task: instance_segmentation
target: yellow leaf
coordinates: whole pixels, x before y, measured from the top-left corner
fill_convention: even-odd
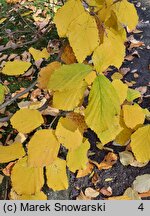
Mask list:
[[[144,163],[149,161],[150,159],[150,125],[146,125],[146,126],[140,128],[132,134],[131,139],[131,145],[130,143],[133,152],[135,156],[138,161]]]
[[[69,65],[64,65],[62,66],[58,69],[52,74],[48,83],[48,89],[52,90],[56,90],[60,91],[74,89],[78,88],[79,85],[88,74],[92,71],[92,67],[88,66],[90,65],[80,64],[71,64]]]
[[[141,97],[141,96],[140,92],[134,89],[128,88],[127,95],[127,100],[130,102],[140,97]]]
[[[124,127],[122,131],[121,129],[121,132],[116,136],[115,141],[117,144],[123,145],[127,144],[127,143],[130,139],[131,135],[133,131],[132,129],[125,127]]]
[[[39,111],[35,110],[27,109],[20,109],[20,110],[16,112],[10,120],[13,127],[13,128],[17,129],[20,133],[29,133],[38,127],[42,124],[44,123],[44,121],[42,117],[42,116]]]
[[[138,17],[137,12],[133,4],[129,3],[127,0],[124,0],[120,1],[116,2],[118,3],[113,4],[113,9],[116,14],[117,17],[120,23],[126,26],[129,26],[127,27],[131,30],[134,30],[136,26],[138,23]]]
[[[54,62],[53,62],[49,64],[45,67],[40,70],[38,80],[38,84],[39,88],[43,89],[47,89],[48,82],[50,78],[52,73],[62,65],[58,62],[56,61]]]
[[[123,111],[124,121],[127,127],[131,128],[132,129],[136,127],[137,125],[142,124],[143,124],[145,119],[145,115],[142,108],[139,105],[135,104],[133,105],[123,105],[123,109],[122,107]]]
[[[41,191],[36,193],[32,195],[27,194],[25,195],[19,195],[13,190],[11,190],[10,195],[10,199],[13,200],[47,200],[47,196]]]
[[[2,70],[2,74],[3,72],[4,74],[13,76],[14,75],[20,75],[24,73],[24,72],[28,70],[31,65],[31,63],[29,62],[27,62],[19,60],[16,60],[12,61],[7,61],[4,66]]]
[[[61,91],[56,91],[53,96],[53,107],[63,110],[68,110],[66,111],[72,110],[76,107],[78,106],[82,99],[85,91],[87,87],[87,83],[85,81],[81,81],[83,82],[79,83],[78,87],[73,89]]]
[[[0,20],[0,24],[1,24],[8,18],[1,18]]]
[[[58,123],[56,130],[56,135],[60,143],[66,147],[67,149],[71,150],[76,148],[81,145],[83,137],[81,133],[78,128],[78,124],[77,126],[71,119],[67,118],[63,118],[61,117]]]
[[[102,44],[96,48],[93,54],[93,57],[92,57],[94,65],[97,71],[100,73],[104,72],[109,66],[114,66],[118,68],[120,67],[124,59],[125,53],[125,47],[122,39],[119,34],[113,32],[109,30],[108,29],[106,34],[105,32],[104,39],[104,40]]]
[[[68,118],[72,120],[77,126],[82,134],[84,133],[87,128],[87,126],[85,122],[84,116],[78,113],[73,112],[69,112],[66,116]]]
[[[67,166],[68,166],[70,171],[75,172],[77,171],[75,170],[85,169],[86,167],[86,165],[88,161],[87,152],[90,147],[90,145],[88,141],[86,141],[83,143],[77,148],[68,152],[67,157]]]
[[[111,76],[112,80],[119,79],[119,80],[123,78],[123,75],[120,73],[116,72]]]
[[[84,12],[74,21],[70,24],[67,34],[67,36],[69,39],[70,44],[73,49],[73,50],[78,61],[78,62],[82,63],[84,61],[86,57],[92,54],[92,53],[99,44],[100,42],[99,38],[99,34],[96,22],[94,17],[93,17],[89,14],[86,12]]]
[[[93,83],[90,93],[89,98],[89,103],[85,111],[85,120],[87,124],[91,129],[95,131],[103,144],[105,144],[110,141],[114,139],[121,129],[119,124],[120,106],[120,102],[117,94],[113,86],[109,80],[104,76],[103,75],[99,75],[95,80]]]
[[[54,22],[56,25],[58,33],[60,37],[65,37],[69,27],[72,22],[83,13],[85,13],[84,7],[83,6],[80,0],[70,0],[62,7],[58,10],[54,18]]]
[[[116,79],[117,80],[114,80],[113,79],[112,84],[116,91],[119,97],[120,103],[121,104],[124,102],[127,96],[128,86],[121,81]]]
[[[22,195],[24,194],[29,195],[34,194],[40,192],[41,189],[44,183],[43,168],[39,168],[29,167],[27,163],[27,157],[23,157],[25,158],[20,159],[14,166],[12,170],[11,177],[12,185],[13,189],[18,193],[16,194]]]
[[[4,98],[5,90],[4,86],[1,84],[0,85],[0,104],[4,102]]]
[[[66,161],[59,158],[57,158],[52,164],[46,167],[46,171],[47,183],[48,187],[54,190],[55,191],[61,190],[65,190],[68,189],[68,180],[66,170]]]
[[[24,156],[25,154],[25,152],[23,148],[21,143],[15,143],[9,146],[0,146],[0,163],[4,163],[15,160]]]
[[[50,56],[50,54],[48,53],[46,48],[45,48],[41,51],[33,48],[32,46],[30,49],[29,47],[29,51],[33,57],[35,61],[37,61],[43,58],[48,59]]]
[[[96,77],[96,72],[94,71],[90,72],[85,78],[85,81],[89,84],[87,85],[91,85],[95,79]]]
[[[33,167],[43,167],[48,165],[52,163],[57,157],[60,145],[57,140],[52,130],[47,129],[43,129],[36,132],[31,139],[28,144],[28,164]]]

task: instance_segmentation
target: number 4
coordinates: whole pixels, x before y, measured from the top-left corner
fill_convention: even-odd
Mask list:
[[[141,203],[138,208],[139,210],[143,211],[144,209],[143,203]]]

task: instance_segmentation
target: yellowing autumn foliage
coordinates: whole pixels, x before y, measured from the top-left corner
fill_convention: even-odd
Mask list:
[[[9,146],[0,146],[0,163],[4,163],[15,160],[19,158],[22,158],[25,154],[25,152],[23,148],[21,143],[15,143]]]
[[[55,191],[68,189],[69,185],[69,180],[67,174],[67,169],[74,173],[78,170],[77,178],[94,173],[94,163],[90,165],[88,156],[93,152],[88,151],[92,147],[86,138],[86,132],[90,129],[94,131],[100,140],[99,149],[106,148],[102,145],[108,144],[111,140],[120,145],[126,145],[131,140],[130,146],[137,161],[144,163],[150,161],[150,125],[144,126],[145,116],[149,116],[149,110],[141,108],[138,104],[133,104],[133,100],[142,96],[137,90],[131,89],[124,83],[120,79],[124,78],[121,72],[111,75],[112,82],[106,77],[111,65],[119,69],[122,64],[126,52],[124,43],[127,37],[126,31],[130,31],[134,30],[138,22],[138,18],[135,6],[126,0],[87,0],[83,1],[79,0],[67,0],[63,5],[56,13],[53,20],[55,24],[60,37],[67,37],[68,40],[66,49],[61,49],[57,59],[61,58],[62,62],[56,61],[51,63],[40,69],[38,76],[38,96],[42,95],[46,95],[45,104],[41,107],[47,106],[46,110],[41,112],[35,109],[39,108],[43,101],[38,101],[34,103],[27,102],[29,108],[20,109],[11,117],[10,122],[15,132],[19,132],[15,139],[22,135],[22,141],[16,142],[9,146],[0,146],[0,163],[4,163],[15,160],[13,167],[9,165],[9,176],[11,174],[11,178],[12,188],[10,194],[10,199],[23,200],[46,200],[46,195],[41,191],[46,182],[48,187]],[[16,76],[21,75],[30,68],[31,63],[19,60],[14,60],[5,62],[1,72],[6,75]],[[31,60],[38,61],[43,59],[47,60],[50,56],[47,50],[50,49],[51,41],[46,48],[40,50],[30,47]],[[94,162],[99,169],[110,169],[118,159],[116,154],[109,152],[100,164]],[[97,197],[100,193],[89,187],[86,189],[84,197]],[[129,200],[133,197],[126,194],[122,196],[107,198],[110,200]],[[4,86],[0,83],[0,103],[4,103],[4,97],[5,91]],[[60,158],[62,149],[67,149],[65,153],[66,160]],[[127,163],[122,154],[121,162],[127,165]],[[15,3],[20,0],[7,0],[8,3]],[[39,17],[33,15],[34,21],[39,21]],[[49,116],[55,116],[53,121],[49,122]],[[43,118],[41,113],[45,111],[46,117]],[[35,94],[30,94],[33,99]],[[56,107],[56,112],[51,113]],[[0,21],[4,23],[5,18]],[[33,66],[37,66],[37,61]]]
[[[62,65],[61,67],[54,71],[54,73],[52,74],[48,83],[48,89],[56,91],[61,91],[61,92],[65,90],[72,90],[78,88],[79,84],[82,83],[83,79],[92,71],[92,67],[88,66],[90,65],[80,64],[72,64],[68,65]]]
[[[96,70],[100,73],[104,72],[109,66],[115,66],[118,68],[120,67],[124,59],[125,53],[125,47],[123,43],[123,41],[119,34],[113,32],[109,30],[108,29],[104,37],[103,42],[101,45],[96,48],[93,54],[93,57],[92,57]]]
[[[145,125],[147,126],[144,126],[140,128],[132,134],[131,139],[131,145],[130,143],[133,152],[136,158],[139,162],[148,162],[150,159],[150,125]]]
[[[91,129],[95,131],[98,136],[103,144],[105,144],[114,139],[116,136],[121,130],[120,124],[119,123],[120,107],[120,103],[119,98],[113,86],[109,80],[104,76],[99,74],[93,83],[90,93],[89,98],[89,102],[87,107],[85,111],[85,120],[87,124]]]
[[[70,171],[75,172],[77,171],[75,170],[85,169],[86,167],[86,165],[88,161],[87,152],[90,147],[90,145],[88,141],[86,141],[83,143],[77,148],[73,150],[70,150],[67,155],[67,166],[68,166]]]
[[[13,60],[15,61],[7,61],[4,66],[2,70],[2,74],[3,73],[7,75],[12,75],[10,76],[15,75],[17,76],[22,74],[26,71],[28,70],[31,65],[31,64],[32,63],[23,61],[17,60]]]
[[[53,62],[49,64],[45,67],[40,70],[38,78],[38,86],[42,89],[47,89],[47,87],[51,74],[62,65],[58,62],[56,61],[54,62]]]
[[[29,166],[36,167],[43,167],[48,165],[52,163],[57,157],[60,145],[57,140],[52,130],[44,129],[36,132],[31,139],[28,144],[28,162]]]
[[[14,166],[12,170],[11,176],[12,186],[15,191],[20,195],[29,195],[39,193],[44,183],[43,173],[43,169],[41,168],[39,168],[29,167],[27,161],[27,157],[23,157],[25,158],[20,159]]]
[[[56,134],[57,138],[61,144],[65,146],[67,149],[71,150],[75,149],[79,146],[81,145],[83,137],[79,129],[77,124],[72,120],[68,118],[62,118],[62,116],[58,123],[56,130]]]
[[[45,47],[42,51],[41,51],[33,48],[32,46],[30,49],[29,47],[29,51],[33,57],[35,61],[37,61],[43,58],[47,59],[51,56],[50,55],[47,51]]]
[[[1,83],[0,86],[0,104],[3,103],[4,99],[5,90],[3,85]]]
[[[29,133],[38,127],[42,124],[44,123],[44,121],[42,117],[42,116],[39,111],[35,110],[27,109],[21,109],[17,111],[12,117],[10,121],[11,121],[12,126],[20,132],[23,133]]]
[[[46,171],[47,183],[49,187],[55,191],[59,190],[63,190],[68,189],[68,180],[66,170],[66,161],[59,158],[55,159],[57,160],[54,160],[52,164],[46,167]]]
[[[143,124],[145,119],[145,115],[142,108],[139,105],[135,104],[133,105],[124,105],[123,107],[123,111],[124,121],[127,127],[128,127],[132,129],[136,127],[138,125]]]

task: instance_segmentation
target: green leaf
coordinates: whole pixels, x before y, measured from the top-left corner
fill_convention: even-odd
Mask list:
[[[120,123],[119,125],[120,104],[119,98],[116,92],[116,91],[111,83],[105,76],[101,75],[99,75],[95,80],[91,89],[89,97],[89,103],[85,111],[85,120],[88,126],[97,133],[98,137],[100,138],[102,143],[105,144],[110,141],[114,139],[116,136],[121,130]]]
[[[90,65],[80,64],[71,64],[69,65],[64,65],[60,67],[61,68],[55,70],[51,76],[49,81],[48,84],[48,89],[53,90],[63,91],[64,90],[76,89],[87,75],[92,71],[92,67],[88,66]]]
[[[139,91],[129,88],[128,87],[127,96],[127,100],[130,102],[140,97],[141,97],[141,95]]]

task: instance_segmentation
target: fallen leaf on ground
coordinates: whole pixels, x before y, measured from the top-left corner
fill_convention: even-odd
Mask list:
[[[94,167],[94,165],[89,162],[86,164],[86,168],[84,169],[79,170],[77,173],[76,178],[84,177],[85,176],[89,174],[91,174],[92,171]]]
[[[94,189],[90,187],[89,187],[87,188],[86,188],[84,193],[85,195],[85,196],[93,198],[97,197],[99,194],[99,192]]]
[[[105,169],[109,169],[116,163],[118,158],[116,154],[111,152],[109,152],[104,158],[102,162],[100,163],[95,162],[97,161],[91,161],[91,163],[95,164],[98,168],[100,170]]]
[[[145,175],[141,175],[137,176],[135,180],[134,181],[132,186],[134,190],[140,193],[142,193],[146,192],[150,190],[150,174],[143,174]]]
[[[1,171],[5,174],[3,175],[10,176],[11,175],[11,171],[16,162],[11,162]]]

